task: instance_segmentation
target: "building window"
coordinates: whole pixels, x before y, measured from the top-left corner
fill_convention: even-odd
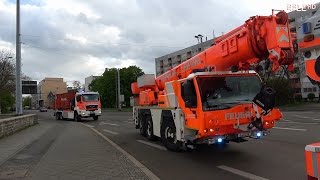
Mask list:
[[[315,87],[313,87],[313,92],[316,92],[317,90],[317,88]]]
[[[308,91],[306,92],[312,92],[312,88],[308,88]]]
[[[201,48],[198,48],[198,52],[201,52]]]
[[[181,64],[181,55],[177,55],[177,63],[180,64]]]
[[[163,60],[160,60],[160,65],[162,69],[163,67]]]
[[[303,88],[303,92],[307,92],[307,88]]]
[[[188,51],[187,54],[187,59],[190,59],[191,57],[191,51]]]
[[[171,67],[172,67],[172,59],[170,58],[168,58],[168,66]]]

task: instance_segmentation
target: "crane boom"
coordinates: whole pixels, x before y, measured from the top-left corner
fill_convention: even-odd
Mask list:
[[[156,83],[159,90],[163,90],[166,82],[187,77],[191,73],[196,69],[201,69],[205,71],[221,71],[230,70],[231,67],[238,67],[239,69],[248,70],[249,66],[265,59],[269,59],[273,64],[273,70],[277,70],[280,65],[289,65],[289,69],[293,68],[293,50],[288,24],[288,15],[283,11],[281,11],[275,15],[273,14],[269,16],[254,16],[248,19],[243,25],[216,39],[214,45],[201,53],[193,57],[170,70],[161,75],[156,78]]]

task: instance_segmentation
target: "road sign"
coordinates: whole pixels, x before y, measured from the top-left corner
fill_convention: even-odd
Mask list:
[[[22,94],[37,94],[37,81],[22,81]]]

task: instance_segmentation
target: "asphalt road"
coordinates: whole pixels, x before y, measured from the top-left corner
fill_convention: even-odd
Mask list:
[[[143,164],[159,177],[162,179],[228,179],[232,180],[237,179],[272,179],[279,180],[288,179],[295,180],[306,179],[304,153],[304,149],[307,144],[320,141],[320,112],[312,111],[292,111],[288,112],[283,112],[285,118],[276,124],[276,128],[272,129],[270,135],[258,140],[250,138],[248,142],[240,143],[231,143],[224,147],[203,146],[191,152],[175,152],[167,151],[159,141],[152,142],[141,136],[138,131],[134,127],[131,112],[104,112],[98,121],[82,121],[100,132],[117,144]],[[52,112],[39,113],[40,120],[53,120]]]

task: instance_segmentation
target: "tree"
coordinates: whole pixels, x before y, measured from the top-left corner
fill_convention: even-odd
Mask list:
[[[101,77],[97,78],[94,80],[92,82],[89,86],[92,91],[96,91],[100,93],[103,107],[113,108],[116,107],[117,91],[117,84],[116,86],[117,80],[117,69],[115,68],[106,68],[105,71]],[[125,102],[123,103],[127,106],[131,105],[130,104],[131,88],[131,83],[136,81],[138,76],[142,75],[144,73],[141,68],[140,68],[136,66],[128,66],[130,67],[120,69],[120,78],[121,94],[123,94],[125,98]]]
[[[12,52],[4,50],[0,50],[0,108],[2,113],[6,113],[8,110],[8,108],[12,107],[14,102],[14,98],[13,95],[15,91],[15,65],[13,56],[14,57],[15,56]]]
[[[10,52],[4,50],[0,50],[0,94],[6,91],[12,92],[13,93],[15,89],[15,69],[14,54]]]
[[[81,84],[80,81],[73,81],[73,88],[79,90],[81,88]]]
[[[273,79],[269,79],[266,83],[268,87],[269,86],[273,88],[276,92],[276,105],[283,105],[288,104],[292,102],[293,102],[293,96],[294,92],[290,84],[288,79],[278,78],[271,78]]]
[[[23,107],[28,106],[32,107],[31,106],[32,99],[29,95],[27,98],[26,96],[23,100]]]

